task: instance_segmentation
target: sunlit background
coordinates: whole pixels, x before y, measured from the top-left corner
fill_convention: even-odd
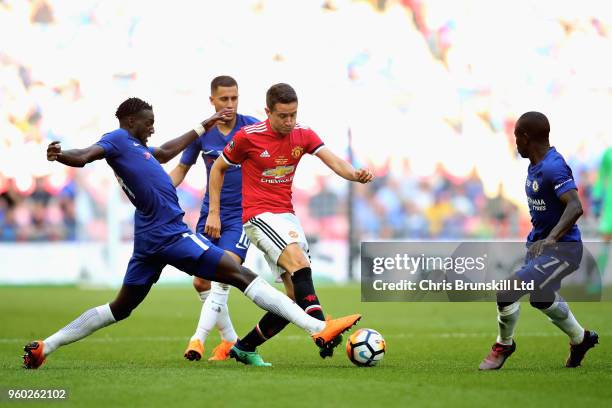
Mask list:
[[[608,1],[522,0],[405,0],[401,1],[301,0],[148,1],[104,0],[0,0],[0,283],[46,283],[116,284],[121,281],[131,250],[134,209],[120,191],[110,169],[103,160],[77,170],[46,161],[45,150],[49,141],[60,140],[64,149],[89,146],[118,125],[113,113],[124,99],[135,95],[152,103],[156,117],[156,133],[149,144],[156,145],[181,134],[213,112],[208,100],[210,79],[220,74],[235,76],[240,86],[240,112],[264,119],[265,92],[273,83],[288,82],[299,92],[299,121],[315,130],[336,153],[375,170],[377,182],[349,190],[347,182],[336,176],[314,157],[303,159],[294,184],[294,206],[312,243],[313,269],[318,277],[342,283],[349,277],[349,257],[361,240],[397,240],[524,239],[530,227],[523,189],[528,162],[517,155],[512,132],[515,120],[525,111],[540,110],[551,119],[551,140],[573,169],[585,211],[580,223],[585,238],[597,240],[597,221],[592,212],[592,192],[603,152],[612,144],[612,6]],[[193,228],[197,220],[206,179],[203,163],[197,163],[178,190],[187,223]],[[249,262],[256,270],[266,269],[252,247]],[[168,281],[189,282],[189,277],[170,272]],[[178,163],[178,158],[164,166],[169,171]]]

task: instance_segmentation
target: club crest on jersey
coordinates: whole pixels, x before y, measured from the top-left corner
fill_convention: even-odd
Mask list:
[[[304,149],[302,146],[297,146],[293,148],[291,152],[292,157],[296,159],[300,157],[303,153]]]
[[[295,166],[291,165],[287,166],[279,166],[272,168],[267,169],[262,172],[263,177],[268,177],[281,178],[289,174],[293,173]]]
[[[539,185],[537,181],[535,180],[533,180],[532,185],[532,187],[531,185],[533,191],[536,192],[539,190]]]

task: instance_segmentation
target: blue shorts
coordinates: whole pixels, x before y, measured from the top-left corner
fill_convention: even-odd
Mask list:
[[[516,274],[523,282],[534,282],[534,291],[559,291],[562,279],[578,269],[582,258],[582,243],[572,243],[569,245],[565,245],[563,252],[559,251],[551,251],[534,258],[526,258],[525,264]]]
[[[211,237],[204,233],[204,229],[206,221],[207,214],[202,214],[196,227],[196,231],[203,235],[215,245],[220,248],[236,254],[244,261],[247,253],[250,242],[243,229],[241,218],[229,220],[221,220],[221,231],[220,238],[216,239],[211,239]]]
[[[184,272],[205,279],[212,280],[221,259],[224,254],[223,250],[215,246],[205,237],[199,234],[188,231],[171,237],[155,254],[144,254],[135,250],[128,264],[127,271],[123,283],[127,285],[146,285],[156,283],[165,265],[171,265]],[[135,249],[138,245],[135,241]]]

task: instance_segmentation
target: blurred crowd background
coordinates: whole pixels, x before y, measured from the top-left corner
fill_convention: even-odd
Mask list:
[[[603,152],[612,142],[612,7],[605,1],[516,0],[512,2],[481,0],[324,1],[310,0],[181,1],[165,2],[110,0],[0,0],[0,241],[105,241],[109,216],[120,219],[122,241],[131,241],[133,208],[123,196],[110,215],[108,201],[116,180],[102,161],[77,171],[45,161],[46,144],[60,139],[64,148],[85,147],[116,126],[114,110],[125,97],[138,96],[153,104],[156,115],[156,134],[150,142],[155,145],[180,134],[210,115],[209,82],[215,75],[230,74],[240,82],[240,112],[264,119],[265,90],[277,81],[294,85],[300,98],[299,120],[312,127],[333,150],[347,158],[351,148],[356,165],[372,166],[378,178],[371,186],[356,186],[349,204],[347,184],[314,159],[305,160],[298,171],[294,195],[296,211],[311,239],[346,241],[348,234],[348,207],[352,204],[356,239],[524,239],[530,227],[524,191],[527,161],[517,156],[512,130],[517,117],[527,110],[540,110],[550,118],[552,142],[571,164],[587,214],[580,221],[585,237],[596,237],[596,221],[591,212],[591,192]],[[206,180],[202,163],[198,163],[178,190],[188,224],[195,226]],[[169,172],[176,160],[165,166]]]

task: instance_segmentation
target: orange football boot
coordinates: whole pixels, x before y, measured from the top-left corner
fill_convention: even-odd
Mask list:
[[[312,337],[318,347],[325,347],[329,343],[333,342],[337,336],[348,330],[360,320],[362,316],[359,314],[354,314],[348,316],[326,321],[325,328],[321,332],[313,334]]]
[[[27,369],[36,369],[40,367],[45,361],[44,348],[44,344],[42,340],[36,340],[25,345],[24,350],[25,354],[23,356],[23,367]]]
[[[230,350],[236,342],[231,342],[222,340],[220,344],[215,347],[212,352],[211,357],[207,361],[221,361],[229,359],[229,352]]]
[[[190,340],[190,341],[186,350],[184,354],[185,359],[192,361],[199,361],[204,353],[204,346],[199,339]]]

